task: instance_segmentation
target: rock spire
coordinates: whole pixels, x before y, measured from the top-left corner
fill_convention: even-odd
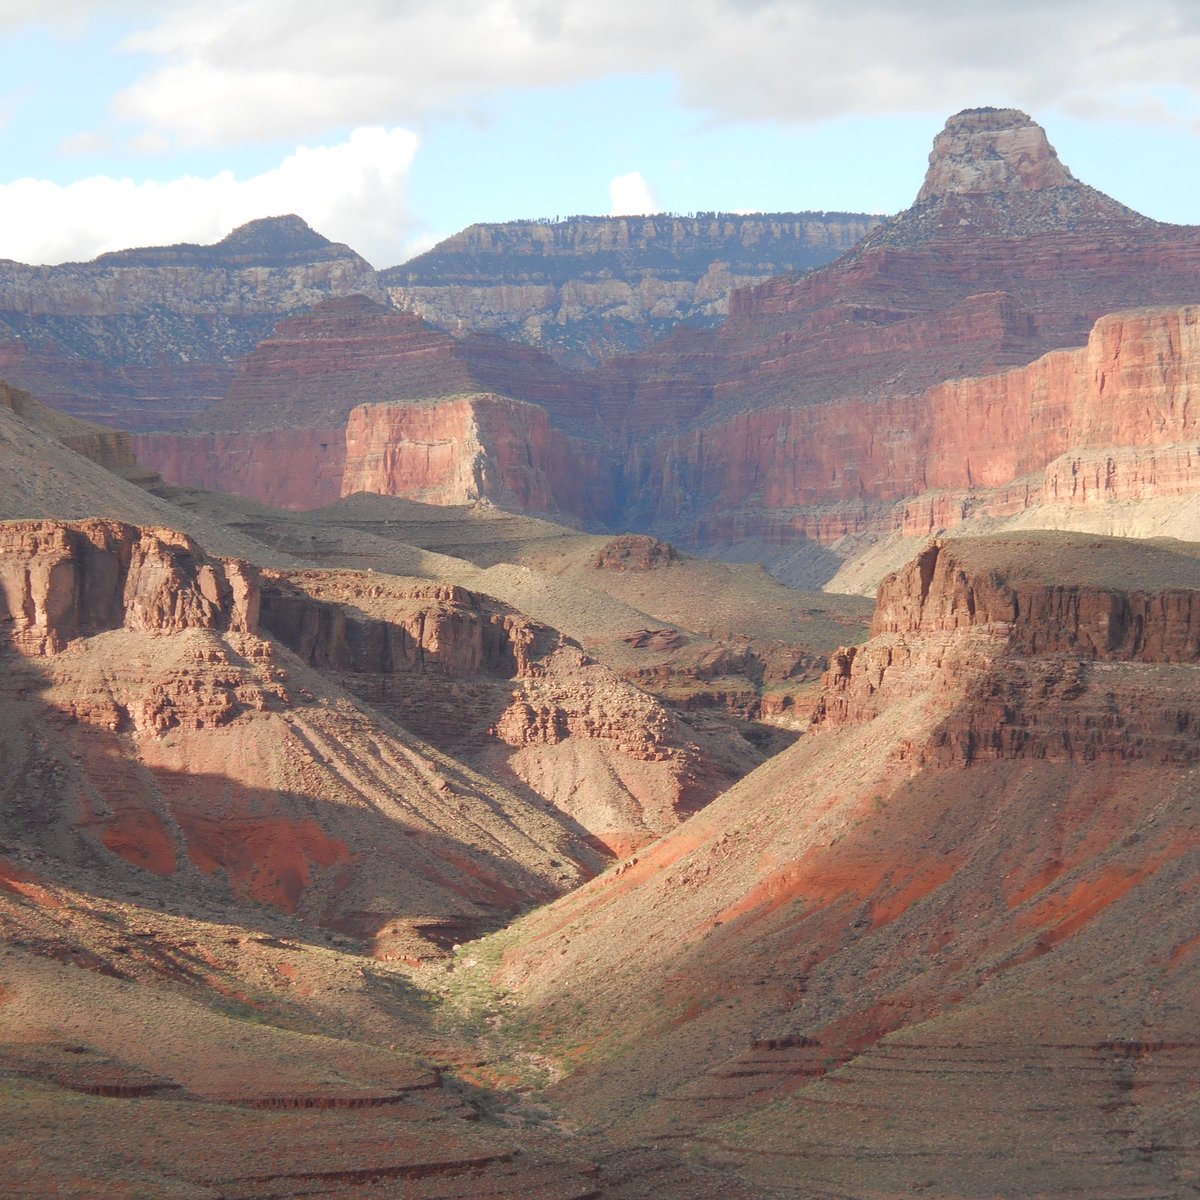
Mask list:
[[[1004,193],[1079,186],[1079,182],[1061,162],[1042,128],[1025,113],[1014,109],[977,108],[964,110],[950,117],[934,142],[924,183],[917,199],[918,203],[953,194]]]

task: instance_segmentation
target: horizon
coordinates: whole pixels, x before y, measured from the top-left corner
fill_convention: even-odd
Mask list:
[[[360,0],[329,14],[309,0],[160,6],[133,0],[15,0],[0,17],[7,85],[0,95],[0,140],[7,169],[0,179],[0,256],[33,265],[90,260],[109,250],[188,243],[209,246],[249,219],[294,212],[330,240],[347,243],[379,269],[397,265],[470,226],[576,215],[823,212],[894,214],[913,203],[933,138],[950,115],[967,108],[1012,107],[1030,113],[1075,176],[1150,218],[1176,224],[1200,223],[1200,17],[1176,0],[1155,0],[1136,20],[1115,3],[1065,3],[1049,14],[1022,0],[1000,13],[870,0],[859,20],[815,0],[709,0],[702,6],[672,2],[649,13],[623,0],[600,17],[575,0],[546,9],[534,0],[463,0],[396,11]]]

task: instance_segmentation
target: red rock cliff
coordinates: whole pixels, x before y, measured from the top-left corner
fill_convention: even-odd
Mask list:
[[[367,404],[351,412],[346,431],[346,461],[341,494],[366,491],[440,504],[460,504],[483,500],[518,511],[549,513],[567,512],[586,517],[604,513],[610,503],[605,472],[580,442],[552,427],[548,413],[542,407],[492,394],[479,394],[429,404]]]
[[[262,625],[312,666],[361,673],[388,673],[399,670],[436,671],[451,677],[484,674],[505,679],[529,677],[533,658],[562,641],[555,632],[456,585],[417,584],[389,591],[390,618],[367,615],[354,605],[322,600],[290,582],[285,574],[266,573],[262,597]]]
[[[947,716],[935,737],[921,746],[904,746],[900,755],[918,763],[987,757],[1145,757],[1160,761],[1191,761],[1199,757],[1200,706],[1194,699],[1194,666],[1200,659],[1200,560],[1173,550],[1109,538],[1042,533],[936,542],[880,585],[871,641],[840,650],[833,656],[813,722],[816,729],[860,724],[921,695],[941,695]]]
[[[17,647],[30,654],[57,653],[75,638],[117,628],[168,635],[190,628],[253,633],[257,628],[260,595],[254,571],[241,562],[209,558],[185,535],[164,529],[143,529],[117,522],[96,520],[73,523],[50,521],[0,522],[0,630],[6,629]]]

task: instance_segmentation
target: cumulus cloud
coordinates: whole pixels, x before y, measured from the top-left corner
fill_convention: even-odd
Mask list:
[[[610,211],[613,216],[630,215],[641,215],[659,212],[661,208],[650,186],[638,171],[618,176],[612,179],[609,186],[611,205]]]
[[[683,101],[714,117],[808,121],[842,114],[911,111],[947,112],[971,103],[1019,103],[1035,109],[1058,104],[1083,113],[1105,96],[1175,85],[1193,97],[1200,80],[1200,12],[1190,0],[1145,0],[1135,8],[1125,0],[1010,0],[1002,5],[943,0],[861,0],[853,6],[810,0],[607,0],[440,0],[437,5],[375,0],[220,0],[186,1],[154,12],[126,47],[156,60],[116,101],[117,115],[193,144],[294,137],[372,121],[403,123],[423,112],[465,105],[496,89],[564,84],[618,72],[667,72],[674,76]],[[48,0],[71,10],[89,6],[82,0]]]
[[[161,182],[95,177],[61,185],[44,180],[24,179],[0,186],[0,256],[33,263],[80,261],[113,249],[180,242],[211,243],[250,219],[294,211],[331,240],[346,242],[380,268],[406,258],[411,227],[406,204],[407,176],[418,146],[417,136],[402,128],[363,127],[335,146],[299,147],[276,167],[243,180],[226,171],[208,178],[187,177]]]

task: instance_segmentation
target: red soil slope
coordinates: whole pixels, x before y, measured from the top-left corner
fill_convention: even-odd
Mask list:
[[[555,1088],[569,1112],[629,1140],[685,1138],[757,1179],[846,1196],[1176,1195],[1194,1182],[1197,959],[1194,922],[1200,843],[1193,774],[1197,764],[1200,561],[1176,550],[1059,535],[941,543],[883,586],[872,641],[835,658],[811,735],[757,771],[678,831],[516,927],[499,976],[571,1073]]]

